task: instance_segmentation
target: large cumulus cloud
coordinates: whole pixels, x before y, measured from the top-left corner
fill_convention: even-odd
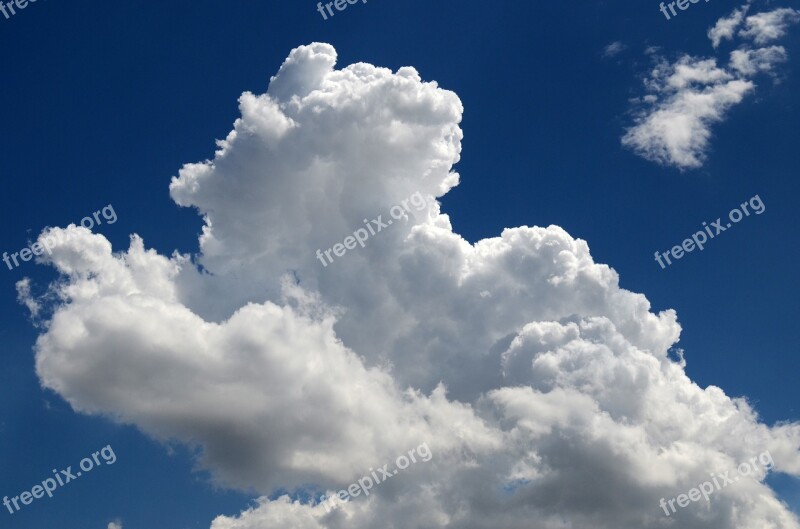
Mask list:
[[[437,199],[458,183],[462,107],[458,97],[406,67],[395,72],[363,63],[336,70],[336,53],[330,45],[318,43],[294,49],[263,94],[242,94],[240,117],[211,160],[184,165],[169,187],[176,204],[196,208],[205,222],[197,256],[158,254],[133,235],[129,249],[115,254],[106,239],[75,226],[47,261],[62,274],[51,290],[59,299],[36,345],[37,371],[43,385],[64,397],[77,410],[136,425],[153,437],[198,446],[202,463],[220,483],[261,493],[258,503],[237,517],[218,517],[212,529],[424,527],[457,528],[643,528],[668,526],[657,500],[684,492],[709,475],[770,449],[778,471],[800,474],[800,425],[765,426],[745,400],[729,398],[719,387],[700,388],[686,377],[682,355],[672,350],[681,334],[674,310],[654,314],[645,296],[620,289],[616,271],[592,260],[588,245],[556,226],[509,228],[497,237],[470,243],[454,232]],[[685,528],[800,527],[798,521],[763,482],[763,473],[718,493],[709,505],[694,505],[673,516]],[[330,513],[304,494],[338,489],[425,441],[434,457]],[[427,204],[324,267],[315,256],[401,201],[418,191]],[[31,285],[23,284],[19,295],[33,307],[45,302],[30,300]]]

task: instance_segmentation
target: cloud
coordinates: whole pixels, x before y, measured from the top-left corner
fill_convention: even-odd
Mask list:
[[[122,525],[121,522],[117,522],[110,522],[107,527],[107,529],[122,529]]]
[[[730,67],[742,75],[751,76],[761,72],[773,73],[775,65],[788,61],[788,56],[785,49],[781,46],[772,46],[772,47],[753,50],[744,49],[731,51],[730,63]]]
[[[730,108],[738,103],[756,87],[752,82],[734,78],[728,71],[717,66],[715,59],[698,59],[688,56],[684,56],[672,65],[663,60],[653,70],[647,82],[650,90],[645,109],[638,114],[635,126],[630,128],[622,138],[622,144],[646,159],[665,165],[672,165],[681,169],[696,168],[703,165],[710,142],[712,124],[722,121]]]
[[[241,95],[241,115],[211,160],[185,165],[169,186],[176,204],[196,209],[204,222],[198,255],[159,255],[134,234],[127,250],[114,253],[106,238],[75,226],[51,231],[68,235],[44,260],[62,274],[49,290],[60,300],[36,344],[36,369],[43,386],[58,393],[78,411],[135,425],[155,438],[197,446],[201,463],[219,483],[260,494],[256,505],[237,516],[219,516],[212,529],[323,528],[371,528],[390,522],[396,527],[550,529],[572,526],[622,529],[663,527],[666,521],[657,501],[693,487],[698,480],[770,449],[777,471],[800,475],[800,424],[766,427],[745,400],[730,398],[719,387],[697,387],[671,352],[682,331],[673,310],[654,313],[645,296],[622,289],[616,271],[593,260],[587,244],[556,226],[508,228],[497,236],[471,243],[456,234],[437,200],[459,183],[462,105],[458,97],[406,66],[394,72],[361,62],[336,70],[336,52],[331,45],[316,43],[293,50],[265,93]],[[720,491],[711,505],[694,506],[674,515],[681,527],[730,529],[754,525],[798,529],[800,524],[759,476]],[[305,497],[338,490],[423,442],[427,442],[434,457],[331,512]],[[315,255],[417,191],[429,198],[426,205],[324,268]],[[713,64],[690,62],[663,71],[666,96],[705,84],[737,94],[736,80]]]
[[[800,22],[800,10],[788,8],[783,8],[761,13],[747,17],[745,21],[745,28],[740,31],[739,35],[744,38],[751,39],[755,44],[762,45],[778,39],[784,37],[787,32],[790,25]]]
[[[24,278],[18,281],[15,286],[18,294],[17,298],[20,303],[26,306],[30,313],[33,320],[35,321],[39,316],[41,307],[41,303],[32,297],[30,286],[30,278]]]
[[[701,58],[683,55],[673,62],[655,56],[656,65],[644,81],[647,94],[635,100],[634,124],[627,129],[621,140],[622,144],[647,160],[684,170],[702,167],[707,158],[712,134],[712,126],[725,120],[730,109],[744,100],[756,87],[752,77],[762,72],[775,76],[774,66],[789,60],[784,47],[775,46],[754,49],[744,45],[731,53],[729,66],[719,66],[716,58]],[[749,3],[720,19],[707,33],[715,49],[723,39],[733,39],[737,29],[744,23],[746,29],[739,31],[738,36],[750,39],[759,44],[782,37],[797,13],[790,9],[779,9],[743,18],[749,8]]]
[[[718,47],[722,40],[732,40],[736,33],[751,5],[747,4],[738,9],[735,9],[729,16],[720,18],[713,27],[708,30],[708,36],[711,41],[714,48]]]
[[[627,48],[623,43],[619,41],[615,41],[605,47],[602,54],[603,58],[611,58],[617,55],[623,51]]]

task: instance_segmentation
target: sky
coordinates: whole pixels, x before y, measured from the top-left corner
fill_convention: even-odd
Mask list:
[[[93,469],[19,509],[0,507],[1,526],[22,529],[62,525],[90,528],[230,529],[375,527],[379,523],[399,528],[534,528],[800,527],[800,433],[795,332],[798,281],[784,278],[799,257],[796,241],[800,119],[800,5],[789,0],[729,3],[702,0],[665,15],[657,2],[513,2],[370,0],[323,18],[313,1],[59,2],[40,0],[0,19],[3,66],[0,251],[9,255],[51,240],[53,248],[32,260],[0,265],[2,360],[0,375],[0,497],[16,497],[87,458]],[[329,512],[313,498],[346,488],[381,465],[424,445],[433,454]],[[763,454],[752,476],[667,514],[659,504]],[[333,251],[360,233],[365,245]],[[749,208],[735,224],[728,212]],[[405,215],[390,213],[405,200]]]

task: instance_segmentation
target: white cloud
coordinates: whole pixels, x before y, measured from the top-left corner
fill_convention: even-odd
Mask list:
[[[707,158],[714,124],[724,121],[730,109],[741,101],[757,87],[751,78],[761,72],[776,76],[774,66],[789,59],[784,47],[776,46],[752,49],[746,45],[731,53],[728,67],[718,66],[716,58],[700,58],[684,55],[672,63],[656,56],[657,63],[644,82],[647,94],[635,100],[634,124],[623,135],[621,144],[648,160],[683,170],[701,167]],[[715,49],[723,39],[733,39],[738,28],[744,24],[746,28],[739,31],[738,36],[748,38],[759,44],[782,37],[788,26],[800,13],[790,9],[780,9],[743,18],[751,5],[746,4],[720,20],[707,32]]]
[[[745,28],[738,33],[741,37],[753,40],[755,44],[762,45],[778,39],[784,37],[787,32],[790,25],[800,22],[800,10],[788,8],[783,8],[748,16],[745,21]]]
[[[734,10],[729,16],[721,18],[716,22],[715,26],[708,30],[708,36],[711,41],[714,48],[717,48],[723,39],[731,40],[735,37],[736,30],[740,27],[745,15],[751,6],[749,4]]]
[[[17,298],[20,303],[26,306],[34,320],[39,317],[39,315],[41,308],[41,303],[31,296],[30,282],[30,278],[24,278],[18,281],[15,286],[18,293]]]
[[[604,48],[602,56],[605,58],[611,58],[617,55],[623,51],[627,48],[623,43],[619,41],[615,41],[608,45]]]
[[[751,76],[761,72],[765,72],[770,73],[774,71],[774,66],[787,61],[788,57],[785,49],[781,46],[770,46],[772,47],[753,50],[744,49],[735,50],[731,53],[730,62],[730,66],[735,70],[742,75]]]
[[[337,70],[332,46],[315,44],[294,49],[265,94],[242,94],[240,117],[212,160],[185,166],[169,186],[176,203],[197,209],[205,221],[198,257],[158,255],[134,235],[129,250],[114,254],[106,238],[75,226],[47,259],[64,277],[52,287],[61,300],[36,346],[36,368],[43,385],[59,393],[76,409],[135,425],[154,437],[199,446],[203,463],[221,483],[263,494],[256,506],[236,516],[219,516],[212,529],[323,528],[371,528],[391,522],[394,527],[546,529],[584,527],[624,529],[665,527],[658,500],[692,488],[698,479],[769,449],[779,471],[800,475],[800,424],[765,427],[745,401],[694,384],[668,353],[681,334],[674,310],[653,313],[645,296],[621,289],[616,271],[591,259],[588,245],[556,226],[512,228],[472,245],[455,233],[437,201],[371,238],[369,244],[322,268],[314,251],[327,248],[413,192],[439,198],[458,183],[462,105],[455,94],[423,81],[413,67],[392,71],[361,63]],[[798,529],[800,524],[759,477],[718,493],[713,504],[684,509],[676,517],[682,528],[730,529],[751,526]],[[322,506],[268,496],[277,491],[337,490],[424,441],[434,457],[328,514]],[[661,98],[697,91],[698,119],[709,121],[719,102],[748,90],[712,63],[688,61],[679,68],[663,68]]]
[[[646,82],[650,92],[645,109],[638,114],[635,126],[630,128],[622,138],[622,144],[649,160],[683,169],[700,167],[704,163],[711,135],[711,125],[723,120],[728,110],[756,87],[752,82],[733,78],[731,74],[717,66],[715,59],[698,59],[685,55],[674,64],[662,62],[654,68]]]
[[[107,527],[107,529],[122,529],[122,525],[121,522],[110,522]]]

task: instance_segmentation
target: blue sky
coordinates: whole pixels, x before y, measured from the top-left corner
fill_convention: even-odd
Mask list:
[[[714,0],[695,4],[667,22],[654,2],[514,2],[499,4],[471,1],[374,0],[354,5],[325,22],[312,1],[223,3],[204,0],[141,4],[129,1],[80,3],[39,0],[8,20],[0,18],[0,46],[4,51],[0,167],[6,185],[0,209],[1,251],[18,252],[46,226],[63,226],[112,203],[119,221],[96,228],[120,251],[134,232],[160,253],[195,252],[203,220],[192,210],[175,206],[167,186],[184,163],[213,158],[216,139],[224,138],[239,115],[237,99],[244,90],[262,94],[289,52],[299,45],[325,41],[336,47],[339,68],[360,61],[393,69],[412,65],[424,79],[456,93],[464,105],[460,184],[440,200],[456,231],[470,242],[497,235],[507,227],[557,225],[588,243],[594,262],[607,264],[620,274],[620,287],[646,295],[654,311],[676,309],[690,378],[703,388],[714,384],[731,396],[747,396],[766,424],[800,420],[795,374],[799,367],[793,323],[798,319],[797,280],[781,278],[800,257],[793,230],[799,223],[797,169],[800,162],[800,28],[794,26],[780,42],[789,55],[775,80],[765,74],[755,78],[757,89],[715,124],[703,167],[682,170],[643,159],[619,142],[634,117],[630,100],[646,94],[642,81],[654,65],[650,46],[671,63],[681,54],[724,57],[734,46],[724,44],[716,54],[705,32],[735,6]],[[3,349],[0,394],[0,495],[15,495],[110,443],[118,463],[97,470],[15,514],[2,513],[4,527],[28,529],[59,525],[100,529],[118,518],[126,528],[207,528],[215,515],[237,515],[257,495],[216,486],[197,467],[193,449],[179,443],[161,445],[134,427],[75,412],[56,392],[41,389],[35,373],[33,345],[39,332],[16,299],[15,283],[25,277],[42,286],[55,277],[52,268],[29,263],[0,273]],[[751,216],[707,246],[662,270],[652,259],[757,193],[767,208],[763,215]],[[800,512],[800,487],[796,478],[778,476],[773,484],[795,512]],[[612,57],[603,56],[605,47],[618,41],[624,48]]]

